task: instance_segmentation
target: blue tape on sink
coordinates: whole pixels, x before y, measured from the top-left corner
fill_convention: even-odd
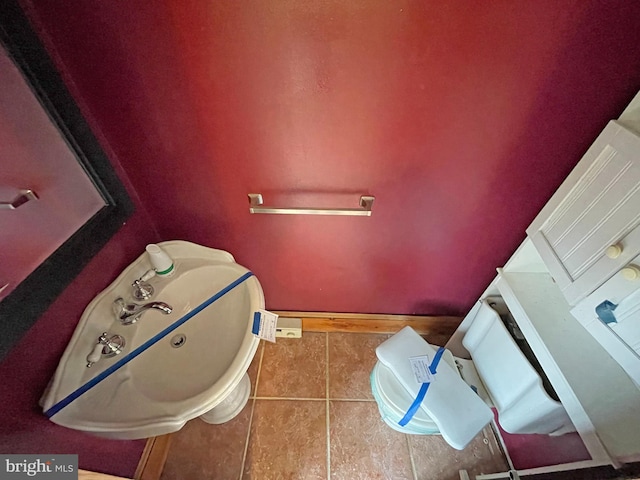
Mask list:
[[[252,328],[252,332],[255,336],[259,334],[260,327],[261,313],[259,312],[254,312],[253,324]]]
[[[216,301],[234,288],[253,276],[253,273],[249,271],[228,285],[204,302],[186,314],[178,320],[151,338],[89,381],[54,405],[44,413],[47,417],[51,417],[116,371],[173,331]]]

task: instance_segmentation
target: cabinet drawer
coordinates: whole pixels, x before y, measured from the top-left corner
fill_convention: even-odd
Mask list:
[[[527,230],[529,236],[568,302],[575,305],[610,278],[640,252],[640,137],[612,120],[607,126],[574,170]],[[620,252],[606,252],[609,246],[619,246]]]
[[[619,271],[599,288],[581,301],[571,310],[572,314],[622,367],[638,386],[640,386],[640,279],[630,280],[624,277],[623,272]],[[610,323],[606,323],[600,319],[596,311],[596,307],[606,301],[616,306],[610,317]],[[630,265],[640,266],[640,255],[630,261]]]

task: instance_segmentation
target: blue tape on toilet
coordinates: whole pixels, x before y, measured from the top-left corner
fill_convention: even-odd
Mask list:
[[[223,296],[231,290],[251,277],[253,273],[249,271],[228,285],[204,302],[186,314],[178,320],[151,338],[114,364],[109,367],[44,412],[47,417],[51,417],[116,371],[183,324],[200,312]]]
[[[422,384],[415,399],[402,419],[397,423],[401,426],[406,426],[413,417],[422,403],[430,385],[430,381]],[[437,351],[429,367],[431,374],[436,374],[436,370],[445,349],[441,346]]]

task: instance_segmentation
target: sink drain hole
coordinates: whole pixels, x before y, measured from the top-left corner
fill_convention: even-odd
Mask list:
[[[170,343],[173,348],[179,348],[183,346],[186,342],[186,335],[182,334],[176,334],[170,339]]]

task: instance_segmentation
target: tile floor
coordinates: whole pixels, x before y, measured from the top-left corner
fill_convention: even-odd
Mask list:
[[[172,442],[161,480],[203,479],[232,480],[309,479],[354,480],[360,479],[459,480],[458,469],[467,469],[470,474],[505,471],[507,466],[492,431],[487,427],[464,451],[459,452],[450,447],[438,436],[416,436],[397,433],[382,422],[369,387],[369,374],[375,362],[375,347],[389,335],[345,333],[319,333],[305,332],[302,339],[279,339],[276,344],[262,343],[249,370],[252,386],[252,395],[247,405],[238,417],[221,426],[209,425],[197,418],[187,423],[183,429],[172,436]]]

